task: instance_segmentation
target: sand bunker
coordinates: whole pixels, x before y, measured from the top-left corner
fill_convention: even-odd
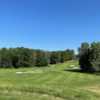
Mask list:
[[[16,72],[16,74],[28,74],[39,73],[43,73],[43,71],[28,71],[24,72],[22,71],[18,71],[20,72]]]
[[[70,65],[70,67],[74,67],[76,65]]]

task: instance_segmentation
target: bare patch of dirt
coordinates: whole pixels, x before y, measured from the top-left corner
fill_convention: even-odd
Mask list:
[[[95,93],[100,95],[100,86],[98,85],[93,85],[95,86],[91,86],[84,88],[87,90],[92,92],[96,92]]]

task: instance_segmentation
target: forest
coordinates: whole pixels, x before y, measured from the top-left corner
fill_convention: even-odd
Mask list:
[[[54,64],[63,63],[70,60],[76,60],[80,59],[79,60],[80,69],[83,71],[88,71],[92,72],[96,71],[100,71],[100,42],[94,42],[90,44],[86,42],[84,42],[84,44],[83,42],[78,50],[78,54],[76,55],[73,49],[69,49],[56,51],[46,51],[38,49],[33,49],[21,47],[13,48],[1,48],[0,51],[0,67],[3,68],[13,68],[26,67],[30,67],[39,66],[37,67],[48,66],[50,64]]]
[[[15,48],[1,48],[0,51],[0,67],[3,68],[14,68],[25,67],[40,66],[48,66],[49,64],[53,64],[62,63],[66,61],[74,59],[75,53],[74,55],[74,50],[66,49],[68,50],[60,51],[47,51],[36,49],[31,49],[22,47],[19,47]]]

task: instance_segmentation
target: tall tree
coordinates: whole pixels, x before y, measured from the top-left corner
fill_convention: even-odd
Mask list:
[[[87,43],[82,43],[80,48],[79,49],[79,58],[80,56],[79,62],[80,66],[83,71],[87,71],[91,69],[87,66],[90,66],[89,57],[90,52],[89,49],[89,44]]]

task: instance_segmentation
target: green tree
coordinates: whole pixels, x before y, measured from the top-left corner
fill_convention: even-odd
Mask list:
[[[91,54],[89,60],[91,64],[91,68],[92,67],[94,71],[100,71],[100,42],[95,43],[97,42],[93,42],[91,45]]]
[[[79,60],[80,68],[84,71],[88,71],[92,72],[96,71],[100,71],[100,42],[94,42],[90,45],[90,47],[88,43],[84,43],[82,44],[80,49],[79,52]]]
[[[49,63],[48,56],[47,58],[46,52],[42,51],[43,50],[38,50],[36,51],[35,62],[35,66],[47,66]]]
[[[91,66],[89,61],[90,51],[90,47],[88,43],[82,43],[80,48],[79,49],[79,62],[81,70],[86,71],[90,71],[91,67],[88,66]]]

